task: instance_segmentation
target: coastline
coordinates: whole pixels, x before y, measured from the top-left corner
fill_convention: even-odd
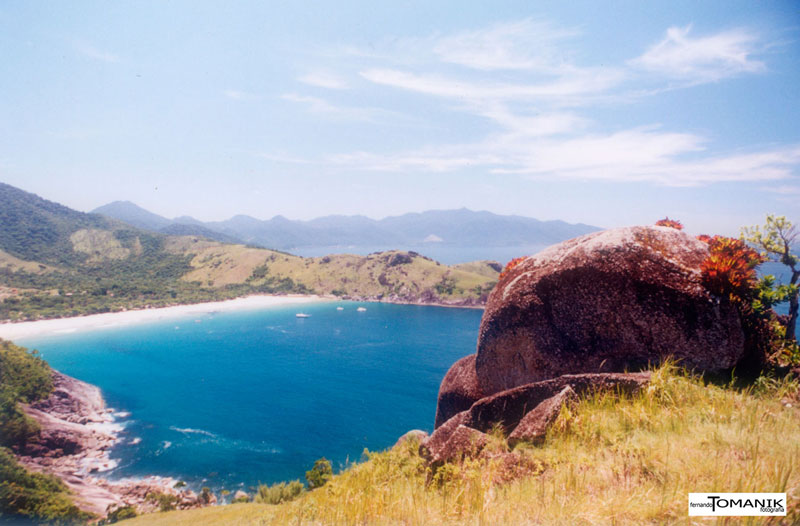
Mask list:
[[[54,391],[48,398],[29,404],[22,404],[23,411],[39,425],[39,431],[22,446],[11,447],[18,462],[27,469],[56,476],[71,490],[76,506],[103,518],[113,508],[132,506],[140,513],[157,511],[159,505],[152,495],[164,494],[173,497],[175,507],[182,510],[212,504],[216,499],[202,499],[192,490],[175,488],[176,480],[170,477],[154,476],[108,480],[101,473],[114,469],[116,462],[110,458],[110,451],[119,440],[120,425],[116,423],[111,409],[107,408],[99,388],[53,370]]]
[[[244,310],[255,310],[264,308],[321,302],[334,301],[332,297],[312,295],[252,295],[229,300],[144,309],[138,309],[81,316],[18,322],[0,323],[0,338],[13,341],[26,338],[71,333],[83,330],[91,330],[107,328],[116,328],[141,323],[177,318],[204,313]]]

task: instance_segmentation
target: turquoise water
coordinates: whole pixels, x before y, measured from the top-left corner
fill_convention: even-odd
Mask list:
[[[337,467],[360,458],[364,448],[377,451],[391,446],[401,434],[413,428],[432,429],[439,383],[450,365],[460,357],[474,352],[482,310],[341,302],[200,315],[149,324],[19,341],[38,350],[55,369],[100,387],[109,406],[131,415],[118,420],[125,425],[124,440],[111,454],[120,466],[106,474],[111,478],[157,474],[177,477],[195,487],[207,485],[214,489],[232,489],[303,477],[316,459],[325,455]],[[294,317],[299,310],[312,315],[308,319]],[[367,307],[367,312],[356,312],[357,305]]]

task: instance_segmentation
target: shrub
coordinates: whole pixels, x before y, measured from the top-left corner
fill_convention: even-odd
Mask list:
[[[132,506],[122,506],[113,508],[108,512],[106,520],[103,522],[106,524],[112,524],[126,519],[135,518],[137,515],[136,509]]]
[[[259,503],[272,504],[276,504],[293,500],[299,496],[305,490],[303,485],[298,479],[290,482],[281,482],[270,486],[264,485],[259,486],[255,501]]]
[[[324,486],[333,475],[331,464],[324,456],[315,462],[311,470],[307,471],[305,476],[308,482],[309,489],[315,489]]]
[[[177,496],[168,494],[161,492],[152,492],[147,495],[146,500],[157,503],[159,507],[160,511],[164,512],[169,511],[176,509],[177,500]]]
[[[683,226],[681,222],[677,220],[670,219],[667,217],[660,220],[655,223],[656,226],[660,226],[672,228],[679,230],[683,230]]]
[[[527,258],[525,257],[519,257],[513,259],[508,263],[500,274],[499,280],[501,280],[514,268],[519,264]]]
[[[757,290],[756,267],[765,260],[755,251],[749,248],[743,241],[722,236],[715,236],[711,239],[706,236],[702,240],[709,244],[709,257],[701,264],[701,272],[703,285],[714,294],[724,297],[732,295],[742,300],[751,301],[756,298]]]

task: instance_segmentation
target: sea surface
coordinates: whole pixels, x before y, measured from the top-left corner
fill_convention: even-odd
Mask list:
[[[208,486],[215,490],[249,488],[258,484],[303,478],[316,459],[326,456],[336,469],[361,458],[364,449],[379,450],[392,446],[400,435],[413,428],[432,430],[439,384],[453,361],[474,352],[482,310],[347,302],[329,302],[251,311],[208,313],[162,322],[23,340],[18,343],[38,349],[53,368],[100,387],[109,406],[114,408],[124,426],[123,441],[111,454],[119,466],[105,475],[111,478],[157,474],[176,477],[194,487]],[[311,317],[296,318],[300,309]]]

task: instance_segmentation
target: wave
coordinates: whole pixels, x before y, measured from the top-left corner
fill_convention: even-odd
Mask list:
[[[174,426],[170,426],[169,429],[173,431],[179,432],[185,434],[196,434],[203,435],[215,438],[218,436],[211,432],[205,430],[192,428],[181,428]]]

